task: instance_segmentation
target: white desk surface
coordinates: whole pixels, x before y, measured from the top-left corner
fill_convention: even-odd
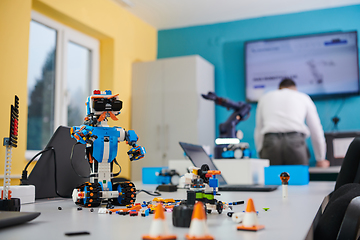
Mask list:
[[[260,224],[265,225],[265,229],[255,232],[240,231],[236,230],[236,225],[225,212],[221,214],[215,213],[209,214],[207,221],[210,233],[217,239],[243,239],[247,240],[258,239],[293,239],[304,239],[323,199],[327,195],[333,190],[335,182],[310,182],[310,185],[298,186],[288,186],[289,199],[283,199],[281,187],[273,192],[223,192],[216,198],[226,202],[246,200],[251,197],[254,201],[256,210],[259,211],[258,218]],[[77,206],[69,199],[64,199],[39,200],[32,204],[25,204],[21,206],[21,211],[37,211],[42,213],[39,217],[25,224],[2,229],[0,229],[0,239],[96,239],[100,240],[117,239],[142,239],[141,236],[149,233],[151,222],[154,216],[145,217],[137,216],[133,217],[114,214],[98,214],[96,209],[92,212],[85,208],[79,212]],[[165,213],[170,232],[177,235],[178,239],[184,239],[189,228],[177,228],[172,225],[172,213]],[[182,189],[174,193],[163,193],[161,197],[166,198],[182,199],[186,198],[186,191]],[[137,202],[148,201],[155,198],[144,193],[140,193],[137,198]],[[68,232],[78,232],[87,230],[91,235],[85,235],[69,237],[64,234]],[[155,185],[145,185],[137,184],[138,189],[154,190]],[[244,211],[247,204],[234,206],[234,211]],[[262,208],[270,208],[266,213]],[[58,210],[59,205],[63,210]]]
[[[341,168],[341,166],[331,166],[327,168],[315,167],[309,167],[309,172],[312,173],[339,173]]]

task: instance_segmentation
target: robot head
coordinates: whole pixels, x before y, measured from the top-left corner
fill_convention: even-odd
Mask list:
[[[122,102],[123,101],[119,100],[118,94],[114,95],[111,94],[113,93],[109,90],[103,91],[98,90],[94,90],[93,95],[89,96],[87,100],[86,105],[87,115],[88,115],[92,114],[96,116],[100,116],[107,113],[108,114],[106,117],[110,116],[114,116],[120,114],[120,110],[122,109]],[[113,117],[112,118],[115,120]]]

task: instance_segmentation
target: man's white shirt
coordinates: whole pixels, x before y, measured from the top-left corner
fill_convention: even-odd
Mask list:
[[[267,133],[292,132],[297,132],[304,133],[307,137],[311,135],[311,141],[313,146],[315,157],[317,161],[325,159],[326,146],[323,129],[317,112],[316,106],[308,95],[298,91],[286,88],[282,88],[268,93],[261,97],[258,103],[256,113],[256,124],[254,137],[257,151],[259,152],[262,147],[264,135]]]

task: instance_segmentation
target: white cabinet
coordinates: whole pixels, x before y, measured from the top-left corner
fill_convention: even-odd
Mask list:
[[[214,91],[214,69],[213,65],[198,55],[190,56],[161,59],[155,61],[149,62],[134,63],[132,74],[132,123],[131,128],[135,130],[139,137],[139,144],[146,148],[146,157],[138,161],[132,162],[132,180],[141,180],[142,167],[151,167],[168,166],[168,159],[178,159],[183,157],[183,152],[178,142],[180,141],[203,145],[209,145],[213,150],[215,133],[215,117],[214,113],[215,109],[214,102],[202,98],[200,94],[205,94],[209,91]]]

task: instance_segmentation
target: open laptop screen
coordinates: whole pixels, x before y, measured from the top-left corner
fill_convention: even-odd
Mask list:
[[[201,168],[202,164],[206,164],[209,166],[210,170],[218,170],[216,166],[215,166],[213,162],[208,155],[204,150],[202,146],[182,142],[178,142],[186,154],[192,162],[193,163],[195,167]],[[218,182],[219,180],[219,185],[224,185],[227,183],[221,174],[217,176]]]

